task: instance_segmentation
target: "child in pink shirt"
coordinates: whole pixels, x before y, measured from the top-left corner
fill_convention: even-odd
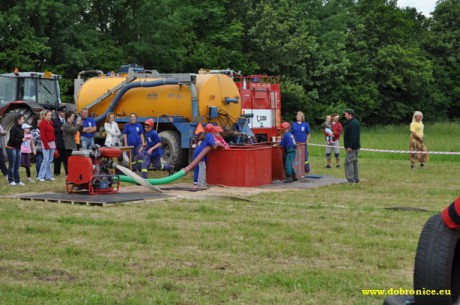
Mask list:
[[[33,182],[33,178],[32,180],[31,175],[30,169],[31,165],[30,159],[30,155],[32,152],[35,156],[36,154],[36,150],[33,137],[30,132],[32,126],[26,123],[22,124],[22,129],[24,129],[24,139],[21,146],[21,167],[25,167],[27,176],[28,177],[28,181]]]

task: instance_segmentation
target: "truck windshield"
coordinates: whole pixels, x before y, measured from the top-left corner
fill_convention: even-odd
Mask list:
[[[15,78],[5,77],[0,77],[0,104],[4,104],[15,101],[16,99],[17,84],[17,80]]]

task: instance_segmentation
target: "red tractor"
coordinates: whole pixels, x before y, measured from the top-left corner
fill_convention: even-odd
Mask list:
[[[2,117],[1,124],[7,133],[14,124],[14,117],[19,113],[24,115],[26,123],[33,125],[34,116],[39,114],[44,109],[56,110],[61,105],[59,81],[62,76],[53,74],[49,72],[42,73],[34,72],[20,72],[16,69],[13,73],[0,74],[0,114]],[[73,109],[73,106],[68,105],[67,109]]]

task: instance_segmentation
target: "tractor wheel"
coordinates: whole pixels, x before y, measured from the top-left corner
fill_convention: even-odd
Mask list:
[[[159,133],[160,138],[162,142],[162,147],[163,151],[162,162],[173,165],[177,170],[186,165],[187,159],[187,155],[181,147],[181,139],[180,135],[177,131],[167,130]]]
[[[447,290],[451,293],[442,295],[415,295],[415,305],[451,305],[460,304],[460,230],[454,230],[450,229],[443,223],[441,215],[435,215],[428,219],[421,233],[419,240],[415,259],[414,274],[414,290],[426,291],[427,290],[436,290],[436,294],[442,290]]]

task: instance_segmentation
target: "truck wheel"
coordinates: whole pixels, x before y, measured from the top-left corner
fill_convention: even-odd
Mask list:
[[[180,169],[181,167],[186,165],[187,160],[187,156],[184,151],[181,147],[181,138],[179,132],[170,130],[166,130],[159,133],[160,138],[162,142],[162,147],[163,151],[162,162],[172,165],[177,169]]]
[[[14,126],[15,122],[15,118],[18,113],[24,115],[25,121],[25,123],[32,125],[33,121],[33,113],[30,109],[26,108],[19,108],[8,112],[3,118],[1,122],[3,128],[7,133],[4,137],[4,141],[5,146],[9,139],[9,135],[10,129]]]
[[[460,230],[451,230],[443,223],[441,215],[433,215],[426,223],[421,233],[419,240],[415,259],[414,276],[414,290],[419,291],[435,290],[437,294],[441,290],[450,290],[450,295],[415,295],[415,305],[449,305],[460,304],[460,243],[458,242],[460,237]]]

